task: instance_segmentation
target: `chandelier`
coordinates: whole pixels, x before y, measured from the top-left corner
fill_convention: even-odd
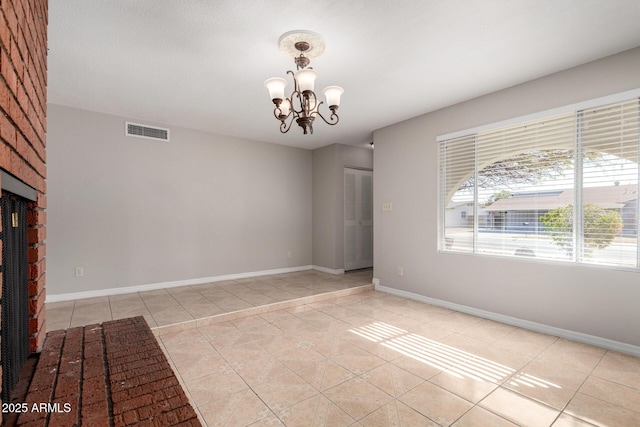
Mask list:
[[[305,134],[313,134],[313,123],[316,117],[320,117],[327,125],[336,125],[339,120],[337,110],[340,104],[340,98],[344,91],[340,86],[328,86],[322,91],[331,114],[327,120],[321,113],[319,108],[324,102],[319,100],[314,90],[314,86],[317,73],[309,66],[311,58],[317,57],[323,53],[325,46],[321,36],[315,33],[308,31],[297,30],[286,33],[279,38],[279,47],[285,53],[293,57],[297,68],[296,72],[286,71],[292,76],[294,85],[293,92],[285,98],[285,88],[288,82],[283,78],[276,77],[268,79],[264,83],[275,106],[274,111],[275,118],[280,121],[280,131],[284,133],[288,132],[292,125],[294,118]]]

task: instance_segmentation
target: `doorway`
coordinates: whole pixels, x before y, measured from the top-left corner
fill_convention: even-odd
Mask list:
[[[367,170],[344,168],[344,271],[346,271],[373,267],[373,171]]]

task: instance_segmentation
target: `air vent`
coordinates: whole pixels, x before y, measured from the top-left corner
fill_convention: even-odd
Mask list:
[[[169,129],[154,127],[152,127],[145,125],[128,122],[125,122],[125,135],[130,136],[151,139],[158,140],[169,141]]]

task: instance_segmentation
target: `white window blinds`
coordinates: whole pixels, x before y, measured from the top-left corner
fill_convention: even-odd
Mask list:
[[[440,142],[440,249],[447,251],[472,252],[505,256],[524,256],[600,264],[638,267],[637,219],[638,215],[637,191],[638,187],[638,98],[630,101],[597,107],[475,133]]]

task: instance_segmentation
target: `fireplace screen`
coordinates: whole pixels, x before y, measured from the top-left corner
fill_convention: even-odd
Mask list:
[[[3,192],[0,201],[2,220],[2,291],[1,306],[2,310],[1,329],[2,394],[2,402],[10,402],[10,394],[17,382],[20,370],[29,355],[28,304],[27,243],[27,201],[10,193]]]

